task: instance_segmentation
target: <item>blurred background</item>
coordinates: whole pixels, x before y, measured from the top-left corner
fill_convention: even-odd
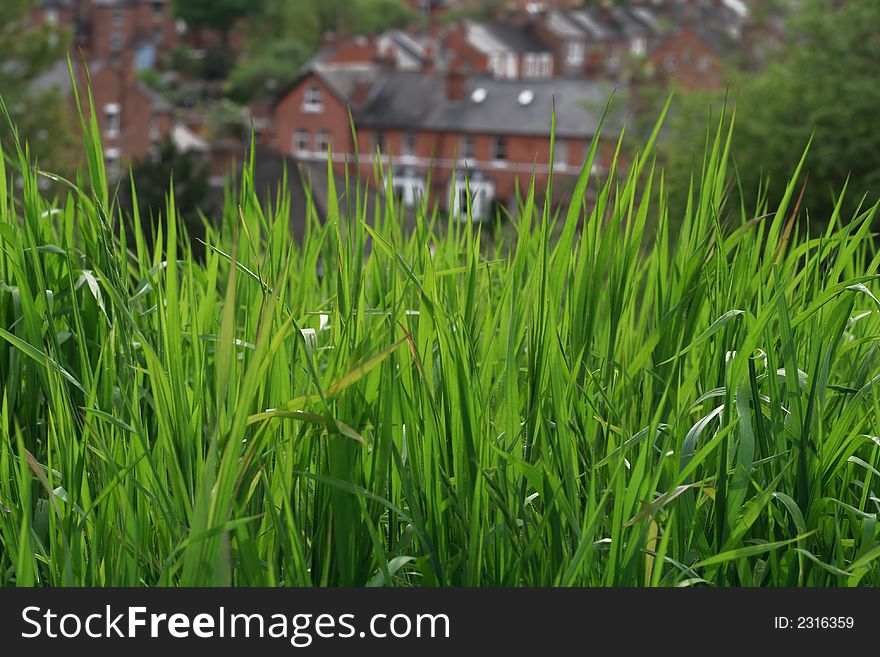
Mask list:
[[[224,188],[235,180],[253,141],[258,191],[269,193],[283,183],[292,189],[291,224],[297,232],[305,215],[303,186],[311,186],[320,214],[330,175],[341,176],[346,166],[380,193],[392,193],[404,208],[416,207],[425,197],[456,218],[469,218],[480,220],[516,214],[517,194],[534,178],[540,194],[552,180],[552,199],[563,205],[594,141],[599,153],[592,175],[605,176],[622,134],[624,159],[647,138],[671,92],[675,95],[659,141],[672,212],[684,210],[693,169],[702,159],[708,129],[735,113],[733,193],[748,213],[759,211],[759,197],[776,198],[811,140],[802,208],[811,228],[825,224],[846,184],[845,213],[880,193],[880,2],[831,0],[5,0],[0,5],[0,92],[22,137],[43,169],[71,176],[83,161],[75,91],[84,100],[90,82],[108,172],[124,200],[133,174],[145,215],[161,213],[172,174],[181,214],[189,221],[222,205]],[[10,131],[4,122],[0,136],[7,145]],[[549,147],[555,113],[555,148]]]

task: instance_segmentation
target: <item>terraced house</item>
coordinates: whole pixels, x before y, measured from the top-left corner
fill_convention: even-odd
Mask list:
[[[495,202],[513,208],[517,188],[526,188],[533,173],[540,190],[547,186],[552,164],[558,191],[569,189],[571,180],[580,172],[589,146],[595,138],[599,120],[610,90],[606,83],[581,79],[503,79],[487,75],[470,75],[457,68],[430,73],[393,70],[380,64],[341,65],[315,63],[303,72],[296,84],[279,100],[274,109],[275,149],[304,162],[325,161],[329,153],[338,168],[348,163],[359,167],[362,178],[382,190],[389,184],[403,205],[413,206],[425,193],[459,217],[465,211],[468,192],[474,218],[490,217]],[[595,167],[601,172],[610,162],[622,117],[618,110],[604,130]],[[554,104],[557,118],[555,154],[551,159],[550,136]],[[356,149],[346,120],[351,111],[358,139]],[[380,158],[384,176],[378,180],[374,174],[375,158]]]

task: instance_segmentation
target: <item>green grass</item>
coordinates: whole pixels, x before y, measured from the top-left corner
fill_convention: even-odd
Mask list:
[[[332,188],[326,224],[310,213],[304,242],[296,244],[287,226],[288,198],[257,199],[248,174],[208,236],[205,262],[195,261],[181,221],[164,222],[151,249],[138,229],[129,242],[111,229],[119,217],[106,183],[95,126],[86,124],[88,169],[61,204],[43,199],[27,155],[8,144],[0,186],[0,585],[109,585],[688,586],[847,586],[879,584],[880,379],[878,261],[870,227],[876,207],[852,217],[823,217],[829,228],[809,238],[798,203],[799,169],[779,207],[738,205],[727,131],[712,132],[685,216],[669,217],[650,146],[601,182],[582,174],[569,211],[556,216],[531,191],[523,198],[513,240],[487,242],[477,227],[422,208],[408,232],[392,203],[366,217],[363,187],[349,180],[351,207],[338,207]],[[582,208],[585,185],[598,197],[594,207]]]

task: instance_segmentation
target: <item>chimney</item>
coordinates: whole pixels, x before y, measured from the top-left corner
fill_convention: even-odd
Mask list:
[[[459,101],[464,100],[466,83],[466,77],[459,64],[455,61],[449,68],[446,74],[445,86],[446,88],[446,99],[453,101]]]
[[[426,73],[432,73],[436,71],[437,67],[437,57],[435,53],[435,48],[432,42],[425,43],[423,50],[423,63],[422,70]]]

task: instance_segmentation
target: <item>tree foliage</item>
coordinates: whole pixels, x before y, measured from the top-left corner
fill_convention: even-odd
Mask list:
[[[848,181],[851,203],[856,204],[865,193],[871,203],[880,196],[880,85],[876,84],[880,55],[880,2],[841,2],[834,0],[806,0],[800,13],[790,19],[787,44],[777,60],[760,73],[734,79],[728,102],[737,102],[737,126],[733,150],[746,203],[754,203],[763,180],[767,179],[770,204],[781,195],[793,167],[812,140],[805,164],[809,177],[802,206],[810,210],[811,222],[821,226],[830,218],[837,196]],[[688,182],[682,178],[702,156],[703,134],[695,134],[693,126],[705,124],[706,101],[720,105],[721,99],[700,92],[681,99],[674,136],[666,149],[673,186],[686,192]]]
[[[190,25],[212,28],[224,34],[228,33],[238,19],[253,13],[256,3],[251,0],[174,0],[174,8],[176,16]]]
[[[267,97],[293,80],[301,68],[320,46],[323,35],[330,32],[342,35],[377,33],[390,28],[408,25],[417,17],[404,0],[299,0],[292,2],[285,0],[261,0],[258,11],[252,18],[251,32],[252,36],[247,53],[231,76],[227,89],[229,96],[242,103],[255,97]]]
[[[64,31],[50,26],[34,26],[29,21],[35,0],[3,0],[0,5],[0,93],[14,123],[21,143],[27,145],[31,153],[43,168],[66,172],[71,163],[68,155],[73,143],[67,106],[59,88],[67,85],[66,72],[61,75],[56,86],[45,81],[53,68],[62,66],[70,35]],[[7,121],[0,117],[0,138],[8,154],[12,136]]]

